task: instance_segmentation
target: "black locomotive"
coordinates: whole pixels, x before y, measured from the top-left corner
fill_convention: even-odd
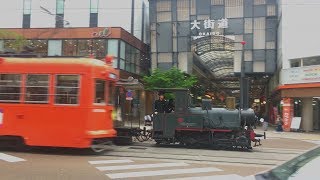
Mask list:
[[[168,112],[156,113],[153,119],[153,129],[152,138],[159,144],[167,144],[178,143],[189,146],[199,146],[206,145],[227,148],[239,148],[252,149],[251,142],[255,140],[255,134],[251,127],[255,120],[255,115],[252,109],[243,110],[240,112],[236,109],[216,108],[212,108],[210,100],[203,100],[202,107],[193,107],[190,104],[190,97],[187,89],[161,89],[167,92],[170,91],[174,94],[175,98],[174,107],[174,111],[169,113]]]

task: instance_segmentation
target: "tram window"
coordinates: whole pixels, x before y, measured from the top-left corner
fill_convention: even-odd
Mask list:
[[[26,89],[25,102],[28,103],[38,103],[36,104],[48,103],[49,85],[49,75],[28,74],[26,78]]]
[[[109,84],[109,88],[108,89],[109,91],[108,96],[109,94],[108,99],[108,104],[114,104],[115,100],[115,88],[114,83],[110,82],[107,84]]]
[[[0,102],[9,103],[18,103],[20,102],[21,88],[21,75],[19,74],[0,74]]]
[[[58,75],[56,76],[55,95],[55,104],[78,104],[79,102],[79,89],[80,75]]]
[[[105,104],[105,99],[106,85],[106,81],[102,80],[96,80],[95,83],[95,96],[94,103],[103,104]]]

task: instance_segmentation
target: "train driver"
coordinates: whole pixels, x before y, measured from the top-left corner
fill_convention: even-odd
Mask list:
[[[155,105],[154,110],[155,110],[155,114],[160,113],[164,113],[166,109],[167,103],[167,101],[166,100],[163,92],[159,92],[159,99],[155,101]]]

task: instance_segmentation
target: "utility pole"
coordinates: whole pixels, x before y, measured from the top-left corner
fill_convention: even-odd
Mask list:
[[[240,81],[240,109],[244,109],[245,105],[244,103],[244,99],[246,95],[245,94],[245,73],[244,56],[244,45],[247,43],[244,41],[241,42],[242,46],[242,52],[241,65],[241,69],[240,74],[241,72]]]
[[[243,108],[244,110],[244,90],[245,92],[244,83],[245,72],[244,61],[244,45],[247,43],[244,41],[241,42],[242,46],[242,50],[241,65],[240,74],[241,72],[240,81],[240,98],[239,113],[239,117],[240,121],[242,119],[241,116],[241,112]]]

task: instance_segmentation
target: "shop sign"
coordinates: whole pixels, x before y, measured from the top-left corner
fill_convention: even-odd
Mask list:
[[[200,22],[202,21],[195,20],[192,22],[191,23],[191,30],[193,30],[195,29],[199,31],[197,35],[193,37],[200,37],[216,35],[221,35],[220,32],[207,32],[201,31],[202,29],[206,30],[209,29],[213,30],[218,29],[224,29],[228,28],[228,19],[226,18],[221,18],[223,19],[216,20],[208,19],[203,21],[203,23]]]
[[[290,131],[291,127],[291,124],[293,116],[293,106],[292,99],[290,98],[284,98],[283,101],[283,114],[282,112],[283,120],[283,127],[284,131]]]
[[[98,38],[104,38],[110,36],[111,32],[112,31],[108,28],[105,28],[101,31],[97,32],[93,32],[92,35],[93,37]]]
[[[316,65],[318,66],[309,66],[293,68],[288,69],[284,69],[282,73],[283,81],[282,79],[282,84],[288,84],[305,83],[309,83],[320,82],[320,66]]]

